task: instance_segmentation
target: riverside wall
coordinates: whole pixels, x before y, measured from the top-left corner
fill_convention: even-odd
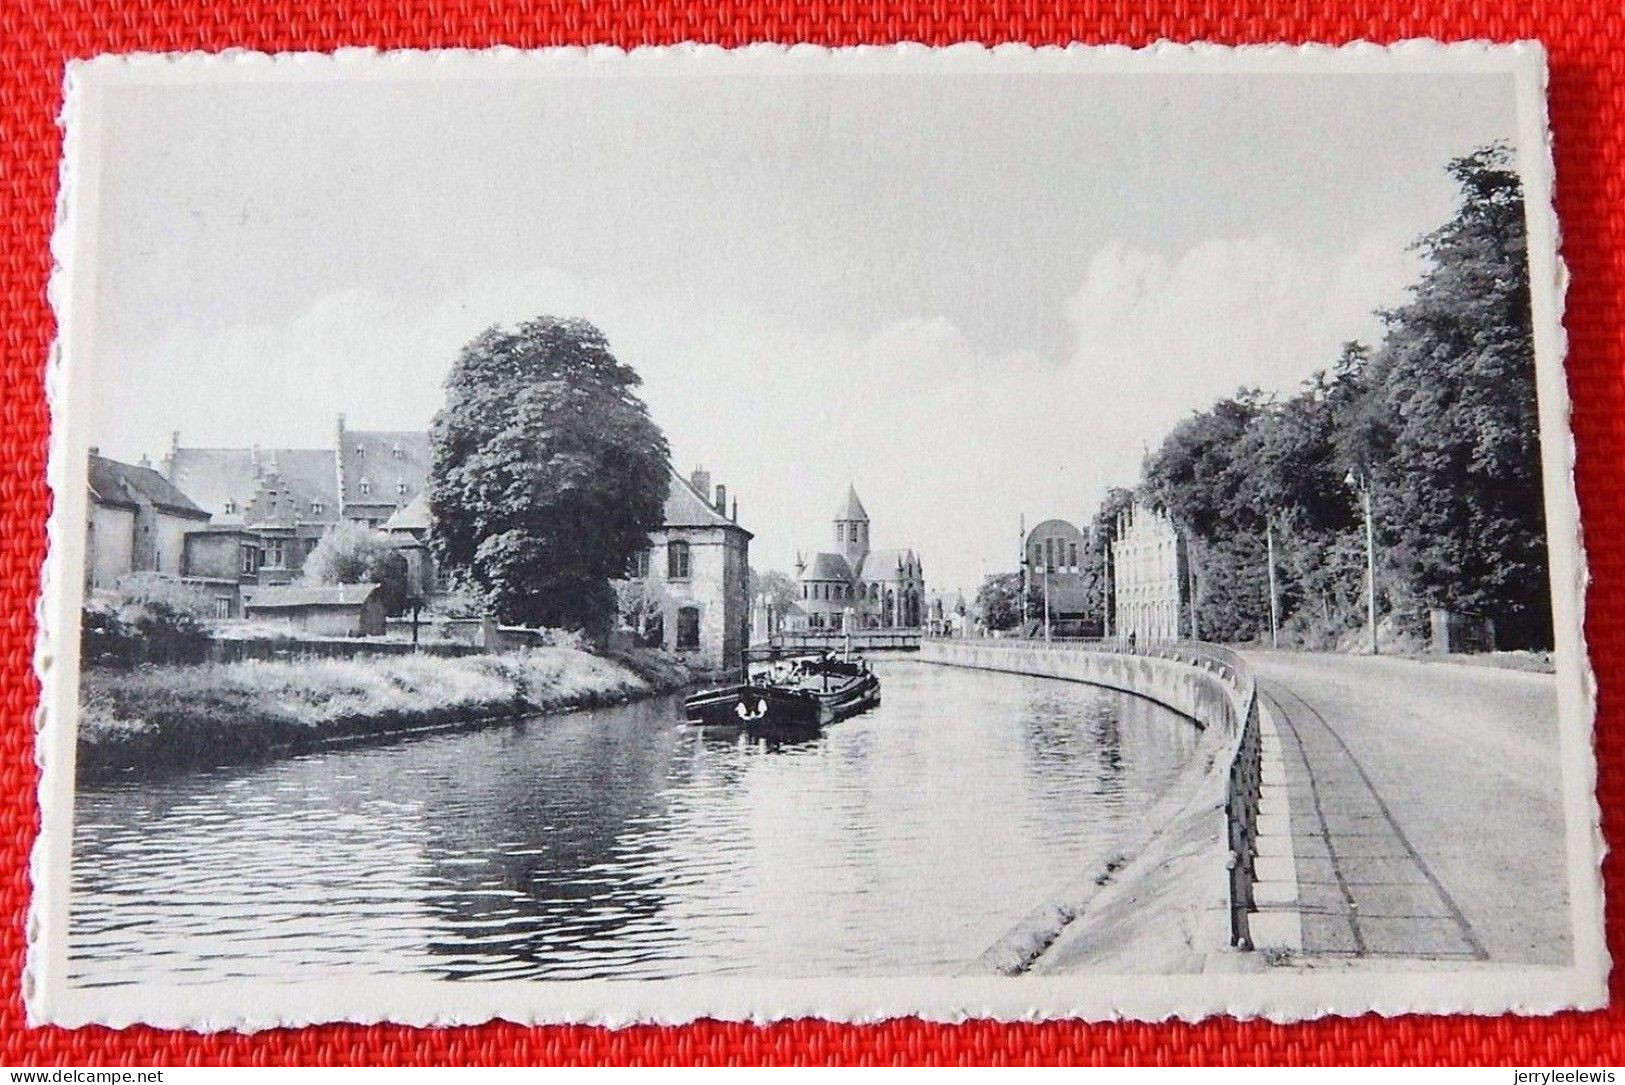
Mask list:
[[[1111,853],[987,949],[973,971],[1002,973],[1197,972],[1251,967],[1232,945],[1246,943],[1244,898],[1250,893],[1250,876],[1237,877],[1238,856],[1232,847],[1249,848],[1249,827],[1238,824],[1237,771],[1254,695],[1250,670],[1230,653],[1209,646],[1172,644],[1125,652],[1106,645],[989,640],[926,640],[918,653],[922,662],[1082,682],[1147,698],[1189,719],[1203,732],[1191,760],[1173,784]],[[1237,938],[1238,909],[1243,928]]]
[[[1196,648],[1181,654],[1177,645],[1167,648],[1168,656],[1097,650],[1069,642],[1052,643],[990,639],[986,640],[924,640],[917,656],[922,661],[1075,681],[1110,688],[1144,697],[1184,715],[1204,729],[1215,728],[1232,734],[1245,712],[1244,692],[1223,673],[1199,662]]]

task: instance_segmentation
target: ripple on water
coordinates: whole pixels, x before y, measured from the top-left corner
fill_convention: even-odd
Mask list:
[[[411,974],[463,979],[668,978],[699,975],[916,975],[957,971],[1028,913],[1081,879],[1171,781],[1196,744],[1194,727],[1142,700],[1058,681],[883,661],[884,704],[807,742],[772,744],[680,726],[674,698],[472,732],[82,792],[76,810],[70,950],[73,979],[84,985]]]

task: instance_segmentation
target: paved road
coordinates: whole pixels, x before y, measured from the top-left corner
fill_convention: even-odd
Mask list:
[[[1288,791],[1305,953],[1341,957],[1424,957],[1514,963],[1567,963],[1571,958],[1557,740],[1556,686],[1551,676],[1455,665],[1351,656],[1252,652],[1262,695],[1277,717]]]

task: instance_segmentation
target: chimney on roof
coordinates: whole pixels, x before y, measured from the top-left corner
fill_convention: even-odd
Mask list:
[[[721,515],[726,516],[727,508],[727,489],[725,485],[718,484],[715,489],[715,497],[714,506],[717,512]]]
[[[737,497],[732,500],[731,512],[729,517],[732,522],[737,523],[738,517],[738,508]]]
[[[151,469],[152,465],[150,458],[147,454],[143,453],[139,460],[139,466],[147,469]]]
[[[702,467],[696,467],[690,477],[690,482],[693,487],[707,504],[711,504],[711,474]]]
[[[99,446],[90,446],[88,451],[90,456],[99,457],[100,453],[99,450]]]
[[[171,442],[168,454],[164,458],[161,472],[167,478],[173,478],[175,463],[180,446],[180,430],[173,430],[171,434]]]

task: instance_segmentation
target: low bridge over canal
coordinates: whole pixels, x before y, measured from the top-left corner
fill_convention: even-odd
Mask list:
[[[923,634],[919,628],[894,628],[854,630],[849,634],[841,631],[782,631],[771,635],[767,641],[751,645],[745,653],[748,661],[763,661],[796,654],[831,650],[839,652],[849,648],[856,652],[891,651],[918,651]]]

